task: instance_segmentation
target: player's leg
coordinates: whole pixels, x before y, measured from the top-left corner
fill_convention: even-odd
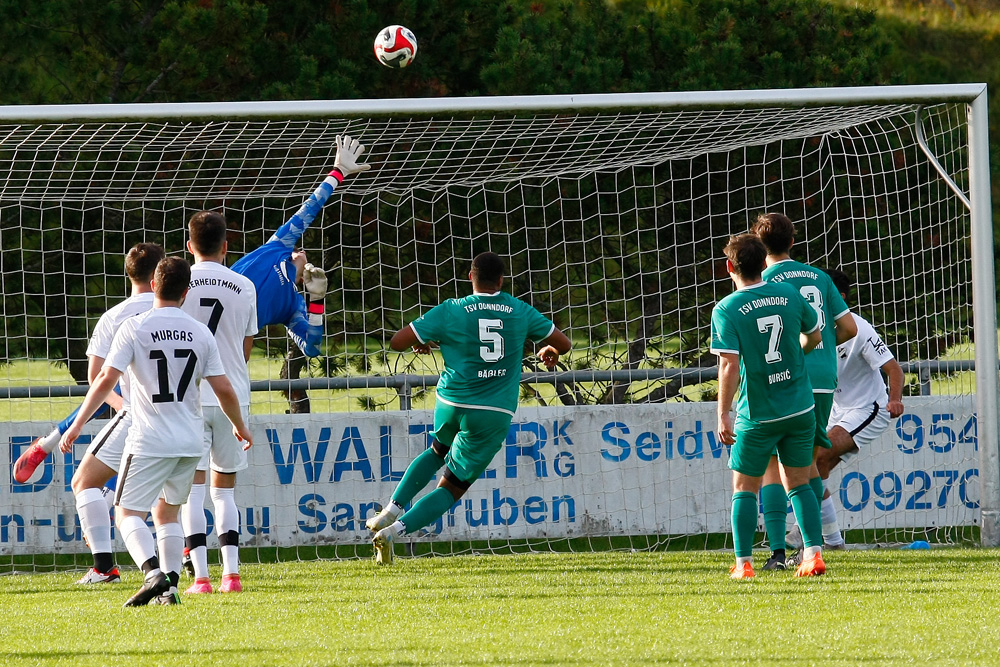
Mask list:
[[[822,532],[819,503],[810,483],[814,466],[812,454],[815,430],[815,418],[812,411],[782,422],[784,431],[778,443],[778,454],[783,481],[803,539],[803,558],[795,576],[814,576],[825,573],[825,564],[822,559]]]
[[[238,473],[248,468],[248,459],[242,443],[233,435],[231,425],[220,407],[205,407],[205,421],[212,426],[212,444],[210,449],[211,487],[210,494],[215,512],[215,524],[219,540],[223,572],[219,592],[242,592],[239,570],[239,511],[235,499],[235,486]],[[249,406],[242,406],[244,420],[249,422]]]
[[[129,456],[122,460],[116,494],[116,522],[119,533],[132,559],[143,572],[144,582],[138,591],[125,602],[125,607],[145,605],[170,589],[170,583],[166,575],[161,569],[156,553],[156,544],[152,533],[145,522],[146,514],[156,501],[164,482],[173,469],[173,459]]]
[[[729,467],[733,472],[732,527],[736,562],[730,570],[730,576],[735,579],[748,579],[755,576],[753,565],[753,547],[758,517],[758,494],[774,448],[774,439],[767,425],[752,425],[737,418],[735,427],[736,442],[731,449]]]
[[[114,582],[121,580],[114,563],[111,524],[104,487],[115,475],[120,465],[126,436],[131,420],[126,412],[121,412],[107,424],[92,442],[72,478],[71,483],[82,531],[93,556],[93,567],[76,583],[83,584]]]
[[[833,393],[814,392],[813,396],[815,405],[814,414],[816,426],[814,436],[813,461],[810,472],[809,484],[817,499],[817,504],[823,501],[825,487],[817,465],[816,460],[823,450],[829,450],[832,446],[828,436],[828,426],[833,404]]]
[[[849,461],[857,455],[862,447],[866,446],[888,428],[890,421],[888,411],[874,403],[869,408],[845,410],[834,409],[831,414],[830,427],[828,435],[832,445],[831,449],[822,451],[817,459],[817,466],[823,479],[827,479],[830,473],[839,463]],[[821,513],[825,548],[835,549],[847,547],[839,526],[835,502],[827,489],[821,504]]]
[[[163,605],[180,604],[180,597],[178,591],[179,575],[182,565],[182,557],[184,545],[184,534],[179,520],[180,506],[189,497],[190,487],[200,457],[173,458],[174,467],[162,486],[162,495],[152,512],[156,533],[161,569],[165,572],[170,585],[168,589],[156,597],[152,602]]]
[[[205,512],[206,486],[210,464],[210,450],[213,434],[212,424],[209,419],[204,419],[207,408],[203,408],[204,434],[204,453],[197,465],[188,498],[181,508],[180,518],[185,537],[185,546],[182,558],[183,567],[189,570],[195,580],[185,592],[191,594],[206,594],[212,592],[209,574],[207,554],[207,520]]]
[[[391,499],[376,516],[369,518],[366,522],[366,527],[375,533],[395,522],[415,496],[426,486],[445,463],[448,452],[459,429],[459,418],[455,407],[439,402],[435,406],[434,421],[434,429],[431,433],[432,444],[410,463],[393,493]]]
[[[771,556],[762,568],[765,570],[784,570],[786,558],[786,539],[787,499],[780,475],[777,457],[771,456],[763,478],[760,493],[760,501],[768,543],[772,551]]]
[[[22,452],[14,464],[12,473],[15,480],[20,483],[24,483],[28,481],[37,468],[58,446],[60,438],[74,421],[79,411],[79,407],[58,424],[49,434],[35,439],[26,450]],[[110,407],[105,403],[100,405],[90,420],[102,417]],[[121,391],[117,384],[114,391],[120,395]]]
[[[207,452],[198,464],[196,472],[193,478],[188,498],[180,509],[180,519],[185,538],[185,545],[182,555],[182,569],[188,567],[195,581],[184,593],[211,593],[212,589],[209,576],[207,553],[207,520],[205,512],[207,469],[209,462]]]
[[[453,408],[453,421],[457,419],[458,431],[453,440],[446,458],[447,470],[436,488],[418,500],[392,524],[376,533],[373,540],[376,550],[376,562],[382,564],[392,564],[392,545],[396,538],[408,533],[412,534],[444,515],[466,491],[474,480],[481,476],[506,441],[512,415],[506,413],[475,409]]]

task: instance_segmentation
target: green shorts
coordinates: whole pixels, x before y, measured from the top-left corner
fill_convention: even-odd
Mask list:
[[[735,443],[731,448],[729,466],[734,471],[753,477],[760,477],[764,475],[771,457],[776,451],[780,464],[789,467],[809,467],[813,460],[813,446],[816,426],[815,411],[811,410],[800,415],[774,422],[761,423],[738,419],[735,424]]]
[[[833,401],[834,393],[820,393],[814,392],[815,413],[816,427],[814,441],[814,446],[829,449],[833,448],[828,436],[828,424],[833,405]]]
[[[446,466],[460,479],[470,483],[480,477],[506,442],[512,418],[508,413],[484,409],[456,407],[438,400],[434,411],[434,429],[431,434],[437,441],[450,448],[446,459]]]

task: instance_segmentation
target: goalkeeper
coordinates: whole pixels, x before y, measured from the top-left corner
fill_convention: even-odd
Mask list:
[[[236,262],[231,269],[251,279],[257,290],[258,328],[274,324],[284,324],[290,336],[306,356],[313,357],[320,355],[318,345],[321,339],[327,279],[324,270],[308,262],[304,251],[297,246],[300,239],[335,189],[346,177],[369,169],[370,165],[356,162],[366,149],[357,140],[345,135],[336,137],[337,153],[333,170],[293,216],[275,232],[265,244]],[[294,288],[300,280],[303,286],[305,297]]]
[[[237,261],[231,268],[250,279],[256,287],[258,328],[274,324],[284,324],[290,336],[306,355],[311,357],[320,355],[318,345],[321,340],[327,279],[324,270],[308,262],[304,251],[295,246],[338,185],[348,176],[370,169],[370,165],[357,163],[365,148],[357,140],[345,135],[335,137],[337,152],[332,171],[300,208],[265,244]],[[13,477],[19,483],[25,483],[45,459],[58,445],[60,437],[74,421],[78,411],[74,411],[46,436],[37,438],[15,463]],[[301,280],[308,299],[296,290],[295,286]],[[108,409],[103,405],[91,419],[101,416]],[[120,404],[120,396],[109,400]]]

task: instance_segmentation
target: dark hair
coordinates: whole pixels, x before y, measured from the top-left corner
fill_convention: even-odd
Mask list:
[[[751,231],[761,239],[770,255],[781,255],[787,253],[793,244],[795,232],[794,225],[788,217],[780,213],[766,213],[759,216]]]
[[[744,279],[749,279],[760,277],[765,267],[767,250],[760,238],[753,234],[746,233],[735,236],[731,236],[723,251],[732,264],[734,273]]]
[[[165,301],[179,301],[189,287],[191,276],[190,266],[185,259],[178,257],[166,257],[157,264],[154,277],[154,292],[156,297]]]
[[[851,278],[844,272],[839,269],[822,269],[829,275],[838,291],[845,296],[849,294],[852,283]]]
[[[471,272],[473,280],[476,284],[498,286],[505,272],[505,266],[501,257],[493,252],[485,252],[476,256],[473,260],[472,268]]]
[[[218,254],[221,250],[226,239],[226,220],[220,213],[209,211],[202,211],[193,215],[188,224],[190,240],[195,251],[202,255],[210,256]]]
[[[157,265],[165,256],[163,248],[157,244],[144,242],[134,245],[126,255],[125,266],[126,273],[132,282],[145,283],[152,279]]]

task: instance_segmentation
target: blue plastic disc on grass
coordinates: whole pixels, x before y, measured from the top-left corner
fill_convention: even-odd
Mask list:
[[[926,550],[931,548],[928,542],[923,540],[917,540],[904,547],[904,549],[917,550]]]

